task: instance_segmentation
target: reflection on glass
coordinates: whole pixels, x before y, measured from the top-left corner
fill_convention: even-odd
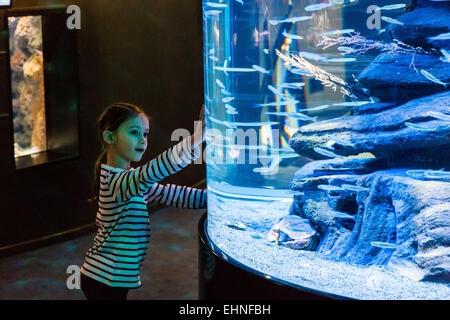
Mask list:
[[[14,137],[14,154],[16,158],[22,156],[47,150],[44,84],[44,70],[42,46],[42,21],[41,16],[24,16],[22,17],[8,17],[10,57],[13,117]]]

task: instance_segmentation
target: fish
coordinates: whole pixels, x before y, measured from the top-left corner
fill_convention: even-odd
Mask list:
[[[327,191],[339,191],[343,189],[337,186],[329,185],[319,185],[316,187],[320,190]]]
[[[348,102],[336,103],[329,105],[332,106],[360,106],[366,104],[371,103],[371,101],[351,101],[353,102]]]
[[[234,68],[222,67],[214,66],[214,69],[217,70],[227,72],[255,72],[256,70],[252,68]],[[225,61],[227,61],[226,59]]]
[[[224,8],[228,6],[227,4],[218,3],[212,2],[205,2],[205,5],[212,7],[219,8]]]
[[[379,35],[387,30],[384,28],[382,29],[377,30],[378,35]]]
[[[448,52],[443,48],[440,50],[443,55],[444,56],[439,59],[444,62],[450,63],[450,53]]]
[[[312,74],[310,72],[306,71],[296,68],[291,68],[290,72],[295,73],[293,74],[304,75],[312,76]]]
[[[336,218],[352,219],[353,221],[355,218],[355,216],[349,214],[344,212],[342,212],[335,210],[334,210],[327,211],[328,214]]]
[[[384,249],[398,249],[399,247],[399,245],[391,243],[385,242],[378,242],[374,241],[370,243],[372,246]]]
[[[378,7],[375,11],[384,10],[394,10],[404,8],[406,7],[406,4],[395,4],[391,5],[387,5],[382,7]]]
[[[434,118],[445,121],[450,121],[450,114],[445,114],[441,112],[435,111],[429,111],[425,114]]]
[[[303,39],[303,37],[299,35],[288,33],[284,31],[284,32],[281,34],[287,38],[292,39],[298,40]]]
[[[231,228],[233,229],[240,230],[242,231],[247,229],[246,225],[240,222],[232,222],[228,221],[226,224],[226,226]]]
[[[352,62],[358,60],[355,58],[331,58],[326,60],[328,61],[326,62]]]
[[[320,4],[316,4],[310,5],[304,8],[306,10],[304,11],[309,11],[309,12],[313,11],[317,11],[322,9],[335,6],[335,4],[333,3],[318,3]]]
[[[216,82],[219,87],[223,89],[225,89],[225,87],[223,83],[218,79],[216,79]]]
[[[329,135],[330,140],[335,141],[333,142],[337,143],[341,145],[348,146],[354,146],[354,144],[348,141],[346,141],[334,135]]]
[[[219,61],[219,59],[217,57],[213,56],[209,56],[209,59],[215,62]]]
[[[395,24],[402,25],[403,27],[404,23],[399,21],[395,19],[384,16],[381,16],[381,20],[386,21],[386,22]]]
[[[423,69],[421,69],[421,74],[423,75],[429,80],[436,83],[443,85],[444,87],[448,87],[446,86],[450,83],[445,83],[438,79],[427,71]]]
[[[235,115],[239,114],[238,111],[229,109],[227,109],[226,112],[228,114]]]
[[[269,20],[269,23],[273,25],[276,25],[282,23],[295,23],[301,21],[303,21],[311,19],[312,16],[299,16],[301,17],[286,18],[288,19],[280,20]]]
[[[340,30],[335,30],[322,33],[316,35],[319,35],[317,36],[333,35],[344,34],[348,33],[355,32],[355,29],[342,29]]]
[[[328,58],[324,56],[312,52],[304,51],[300,51],[299,53],[302,57],[310,60],[319,61],[326,61]]]
[[[332,106],[328,104],[324,104],[326,105],[322,105],[310,108],[302,109],[297,110],[301,112],[307,111],[309,112],[313,111],[317,111],[326,109]]]
[[[232,94],[230,92],[225,89],[221,89],[221,92],[225,95],[231,96],[230,95]]]
[[[286,116],[298,119],[309,121],[317,121],[317,117],[311,117],[307,115],[301,113],[289,112],[265,112],[262,114],[277,115]]]
[[[244,4],[243,0],[235,0],[243,6]]]
[[[288,96],[282,93],[272,86],[270,85],[268,85],[269,90],[273,92],[274,94],[282,99],[287,99],[288,97]]]
[[[341,185],[342,189],[352,191],[367,191],[370,189],[368,188],[362,187],[354,185],[347,184],[343,184]]]
[[[424,131],[434,131],[438,129],[435,126],[434,128],[426,127],[413,123],[409,122],[405,122],[405,125],[413,129]]]
[[[215,53],[215,49],[213,48],[209,50],[210,55],[211,54],[214,54]]]
[[[262,67],[261,67],[257,65],[252,65],[252,68],[257,71],[265,74],[269,74],[271,72],[267,70]]]
[[[322,148],[319,147],[315,147],[314,150],[317,153],[330,158],[343,158],[343,156],[336,154],[329,150]]]
[[[235,99],[234,97],[226,97],[222,99],[223,104],[224,103],[227,103]]]
[[[300,102],[297,100],[287,100],[283,101],[274,102],[268,103],[255,105],[258,106],[274,106],[287,105],[296,104]]]
[[[427,39],[432,41],[437,40],[449,40],[450,38],[450,32],[448,33],[443,33],[436,36],[430,37],[427,38]]]
[[[354,49],[350,47],[343,46],[339,46],[338,48],[337,46],[337,50],[345,53],[350,53],[354,51]]]
[[[224,11],[218,10],[207,10],[206,12],[205,10],[205,15],[208,16],[213,15],[217,15],[223,12]]]
[[[302,82],[297,82],[299,83],[284,83],[280,85],[277,85],[277,87],[291,89],[303,89],[302,87],[306,84]]]
[[[263,49],[263,51],[265,54],[269,54],[269,50],[267,49]]]

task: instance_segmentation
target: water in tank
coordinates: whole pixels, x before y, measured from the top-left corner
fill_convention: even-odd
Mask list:
[[[208,196],[208,214],[206,232],[212,248],[223,258],[261,276],[295,287],[356,299],[450,299],[450,99],[450,1],[413,0],[409,1],[328,0],[203,0],[205,99],[207,120],[206,149]]]

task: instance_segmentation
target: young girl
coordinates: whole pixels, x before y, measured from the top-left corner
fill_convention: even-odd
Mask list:
[[[103,299],[126,300],[129,289],[141,287],[140,268],[145,257],[150,235],[149,216],[147,210],[147,203],[155,202],[180,208],[206,208],[206,190],[168,184],[162,185],[157,182],[182,169],[201,155],[200,146],[204,139],[204,107],[200,114],[201,123],[197,128],[194,134],[162,153],[156,158],[137,168],[132,168],[129,163],[139,161],[146,150],[149,127],[149,117],[139,107],[126,103],[115,103],[104,110],[97,121],[99,137],[104,150],[97,160],[95,167],[94,189],[98,203],[96,222],[98,229],[93,245],[87,252],[81,270],[81,289],[88,300]]]

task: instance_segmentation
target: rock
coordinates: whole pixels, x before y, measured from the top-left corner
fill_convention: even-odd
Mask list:
[[[317,233],[311,225],[308,220],[299,217],[294,215],[289,215],[280,219],[270,230],[267,237],[270,242],[276,242],[280,245],[288,247],[292,249],[314,250],[317,243],[318,235]]]
[[[331,219],[329,215],[336,207],[330,199],[334,197],[329,194],[305,190],[306,196],[301,199],[294,199],[293,212],[310,221],[322,236],[315,250],[331,258],[361,265],[382,265],[393,272],[397,272],[415,280],[430,281],[448,283],[450,272],[450,204],[448,196],[450,192],[450,183],[439,181],[423,181],[412,178],[406,174],[406,169],[380,170],[366,175],[313,177],[301,179],[325,180],[334,185],[339,185],[344,181],[354,180],[355,184],[368,187],[368,191],[342,195],[337,199],[353,202],[355,206],[349,211],[356,217],[353,225]],[[373,242],[384,242],[396,244],[398,249],[385,249],[374,246]]]
[[[427,115],[427,111],[438,111],[450,115],[450,91],[422,98],[413,100],[393,108],[376,113],[342,117],[325,121],[302,126],[299,131],[294,134],[290,141],[290,145],[298,154],[314,159],[324,159],[328,157],[316,152],[314,147],[327,148],[329,141],[336,138],[345,142],[346,144],[334,143],[330,150],[337,154],[345,156],[356,155],[366,152],[372,154],[377,158],[400,158],[400,162],[409,158],[413,166],[415,161],[425,161],[420,157],[421,151],[426,156],[425,160],[430,163],[448,165],[448,159],[444,156],[445,152],[450,146],[450,126],[448,121],[439,120]],[[420,130],[409,127],[405,123],[416,123],[436,130],[432,131]],[[405,154],[410,153],[410,158]]]
[[[399,16],[398,20],[404,23],[404,25],[392,24],[387,27],[386,34],[390,36],[390,41],[397,39],[409,45],[416,47],[421,47],[427,50],[432,48],[439,49],[444,48],[448,50],[450,49],[450,40],[438,40],[430,41],[427,37],[432,37],[444,33],[450,32],[450,7],[448,4],[444,6],[423,7]]]
[[[415,54],[413,59],[413,55],[399,54],[394,54],[390,51],[379,55],[370,63],[368,67],[361,72],[358,79],[362,86],[369,89],[372,96],[379,98],[382,102],[401,103],[413,99],[429,95],[448,90],[444,86],[428,80],[421,72],[422,68],[444,82],[450,82],[450,69],[447,63],[440,60],[440,56],[436,55]],[[415,67],[418,71],[410,64],[414,62]]]

